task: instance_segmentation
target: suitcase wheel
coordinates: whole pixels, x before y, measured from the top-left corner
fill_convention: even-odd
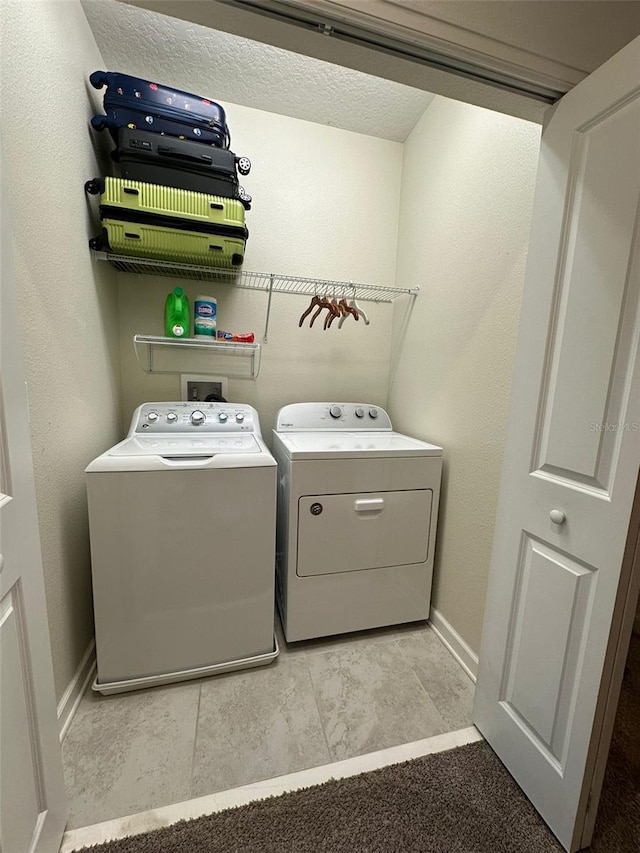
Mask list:
[[[100,194],[101,190],[101,183],[100,179],[93,179],[86,182],[84,186],[85,192],[89,194],[95,195]]]
[[[243,176],[248,175],[251,169],[251,163],[248,157],[241,157],[237,159],[238,170]]]
[[[242,255],[238,253],[233,253],[232,256],[231,260],[232,266],[239,266],[243,264],[243,259],[244,261],[243,255]]]
[[[97,89],[101,89],[107,82],[107,76],[105,71],[97,70],[90,75],[89,79],[92,86]]]
[[[89,246],[91,250],[98,251],[102,251],[104,248],[104,242],[102,237],[94,237],[89,240]]]
[[[242,186],[238,186],[238,197],[242,202],[246,202],[250,203],[252,200],[252,196],[246,192]]]
[[[91,118],[91,124],[94,130],[98,131],[102,131],[106,126],[106,118],[108,117],[102,115],[98,115]]]

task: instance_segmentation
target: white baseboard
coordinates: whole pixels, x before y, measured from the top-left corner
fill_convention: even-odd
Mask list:
[[[430,611],[429,623],[439,638],[452,654],[475,683],[477,678],[478,664],[478,656],[469,646],[439,611],[432,607]]]
[[[59,726],[60,742],[64,739],[83,695],[90,681],[93,677],[96,669],[95,641],[93,638],[84,654],[76,671],[59,702],[57,712]]]

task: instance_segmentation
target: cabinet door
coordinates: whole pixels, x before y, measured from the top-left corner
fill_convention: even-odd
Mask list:
[[[297,575],[311,576],[423,563],[427,561],[433,491],[427,489],[401,491],[305,496],[299,499]]]

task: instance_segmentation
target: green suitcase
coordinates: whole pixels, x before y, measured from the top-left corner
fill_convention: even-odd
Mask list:
[[[107,177],[88,182],[85,186],[86,191],[93,194],[100,193],[100,214],[104,237],[90,241],[91,248],[107,248],[118,254],[228,269],[239,268],[243,262],[248,232],[245,225],[245,208],[239,200],[204,194],[181,189],[116,178]]]

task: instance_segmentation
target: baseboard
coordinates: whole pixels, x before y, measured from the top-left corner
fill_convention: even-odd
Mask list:
[[[90,681],[94,675],[96,667],[95,640],[92,639],[76,671],[59,702],[57,709],[60,741],[64,739],[83,695]]]
[[[430,611],[429,623],[439,638],[452,654],[475,683],[477,678],[478,664],[478,657],[463,639],[439,611],[432,607]]]

